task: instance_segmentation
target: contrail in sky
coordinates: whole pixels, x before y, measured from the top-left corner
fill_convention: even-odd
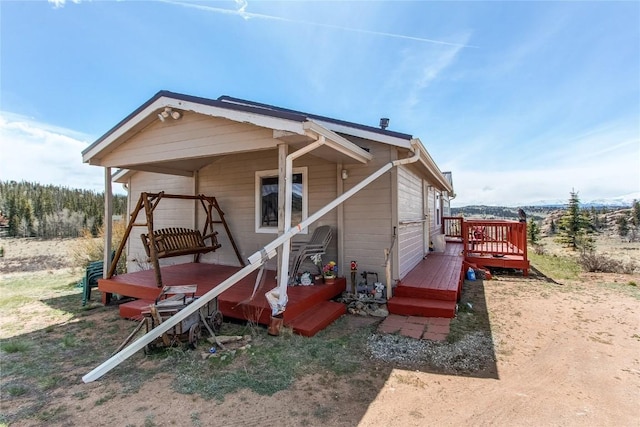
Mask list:
[[[442,45],[469,48],[477,48],[477,46],[449,42],[419,37],[376,31],[345,27],[326,23],[311,22],[307,21],[291,19],[277,16],[256,13],[246,12],[247,2],[242,0],[236,2],[241,6],[237,10],[221,8],[199,4],[187,3],[169,0],[159,0],[160,2],[189,8],[197,9],[213,13],[239,16],[247,20],[252,18],[277,21],[316,26],[379,36],[395,38]]]

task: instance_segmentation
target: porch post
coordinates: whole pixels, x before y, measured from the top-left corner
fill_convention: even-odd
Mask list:
[[[343,270],[346,275],[348,262],[345,258],[344,243],[344,236],[343,232],[344,228],[344,205],[340,204],[337,208],[337,228],[336,232],[337,236],[338,264]],[[336,192],[338,197],[344,193],[344,181],[342,177],[343,164],[338,162],[336,169]]]
[[[111,262],[110,255],[112,250],[111,246],[112,236],[112,227],[113,205],[112,201],[113,197],[112,194],[111,171],[111,167],[105,167],[104,170],[105,174],[104,206],[104,241],[103,264],[103,278],[106,278],[106,274],[108,273]]]
[[[279,144],[278,147],[278,236],[284,235],[285,227],[285,193],[286,189],[285,185],[286,179],[286,158],[288,154],[288,144]],[[282,273],[282,247],[279,247],[277,251],[277,274],[279,278]]]
[[[193,200],[193,208],[194,208],[192,216],[192,228],[196,230],[201,229],[199,225],[199,217],[198,212],[200,212],[200,208],[198,205],[202,202],[199,200]],[[195,171],[193,177],[193,195],[195,196],[199,195],[199,171]],[[210,231],[213,232],[213,230]]]

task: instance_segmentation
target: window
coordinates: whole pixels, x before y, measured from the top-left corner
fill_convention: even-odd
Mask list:
[[[278,170],[256,172],[256,200],[255,204],[256,208],[255,214],[256,220],[256,232],[261,233],[277,233],[278,219]],[[307,168],[294,168],[292,178],[292,220],[291,225],[295,226],[307,217],[307,181],[306,183]]]

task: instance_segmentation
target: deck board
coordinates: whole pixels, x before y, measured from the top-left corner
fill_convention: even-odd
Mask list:
[[[463,245],[459,243],[447,242],[445,251],[441,253],[431,253],[403,278],[394,291],[394,295],[405,297],[412,297],[455,301],[458,297],[458,292],[463,261],[462,251]]]

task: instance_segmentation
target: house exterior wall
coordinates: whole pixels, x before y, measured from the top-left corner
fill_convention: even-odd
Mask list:
[[[255,212],[256,172],[278,169],[278,152],[274,141],[270,130],[263,134],[250,131],[256,126],[231,123],[225,120],[206,117],[202,120],[186,115],[191,127],[173,130],[166,137],[154,124],[125,144],[135,152],[139,149],[148,153],[157,150],[181,150],[202,135],[212,135],[226,130],[219,138],[231,140],[241,135],[258,135],[257,151],[213,157],[211,163],[199,170],[195,178],[140,172],[133,174],[129,184],[131,199],[130,210],[134,207],[141,191],[181,194],[203,194],[216,197],[244,260],[276,238],[276,234],[257,233],[255,229]],[[308,234],[295,236],[294,241],[306,241],[317,226],[332,225],[335,234],[323,262],[338,261],[340,275],[349,276],[349,261],[357,260],[359,273],[365,271],[377,273],[380,281],[384,281],[384,250],[391,247],[395,230],[397,238],[391,260],[392,279],[399,280],[424,257],[426,245],[424,231],[425,207],[423,185],[423,173],[414,164],[391,169],[344,203],[342,209],[342,223],[338,224],[338,212],[335,208],[310,227]],[[345,135],[345,137],[372,154],[374,159],[368,164],[353,164],[342,166],[309,154],[295,161],[294,168],[307,167],[308,215],[312,214],[336,198],[340,187],[345,192],[393,159],[407,156],[394,146]],[[199,203],[182,200],[162,200],[154,213],[155,228],[178,226],[203,229],[204,212]],[[222,225],[217,225],[218,239],[223,246],[215,252],[202,255],[200,261],[226,265],[239,265],[236,256]],[[143,231],[133,230],[128,249],[129,272],[149,267],[138,235]],[[435,191],[430,187],[427,193],[428,226],[431,233],[441,234],[435,223]],[[190,262],[192,256],[161,259],[161,265]],[[210,143],[219,144],[217,136],[201,136]],[[338,234],[343,241],[343,253],[338,254]],[[266,268],[276,269],[276,259],[271,259]],[[348,178],[340,179],[340,168],[347,170]],[[308,260],[302,270],[314,271]],[[259,142],[268,137],[268,142]]]
[[[277,150],[261,151],[221,157],[198,172],[197,193],[216,197],[241,255],[244,260],[276,238],[277,234],[255,233],[255,171],[273,170],[278,168]],[[293,167],[306,167],[308,183],[308,207],[309,215],[336,198],[336,168],[334,164],[307,154],[296,161]],[[171,226],[194,227],[192,217],[197,216],[198,229],[202,230],[205,218],[205,213],[198,203],[194,210],[194,202],[166,199],[161,201],[154,213],[154,222],[155,228]],[[173,176],[138,172],[132,178],[130,188],[135,204],[140,191],[163,191],[176,194],[194,194],[193,179]],[[202,255],[199,261],[226,265],[238,266],[238,261],[229,239],[222,225],[217,223],[218,240],[222,247],[214,252]],[[307,234],[300,234],[292,240],[297,241],[306,241],[315,228],[320,225],[332,225],[335,234],[337,225],[336,213],[334,209],[311,226]],[[130,254],[144,254],[140,239],[135,238],[138,234],[131,233]],[[331,242],[323,261],[327,262],[337,258],[337,246],[335,237]],[[160,260],[162,265],[190,262],[191,257],[174,257]],[[267,268],[276,269],[276,258],[268,261]],[[138,263],[134,262],[129,264],[130,272],[139,270]],[[307,262],[303,267],[313,271],[313,266]],[[214,220],[219,219],[214,211]],[[152,184],[153,190],[148,190]]]
[[[255,171],[274,170],[278,168],[278,157],[277,150],[271,150],[259,153],[248,153],[226,157],[202,169],[199,175],[199,193],[215,196],[225,215],[226,219],[244,260],[276,238],[277,234],[255,233]],[[336,198],[336,177],[334,164],[307,154],[294,162],[294,167],[307,167],[308,210],[310,215]],[[223,228],[217,238],[222,245],[221,249],[202,258],[203,262],[211,262],[230,265],[237,265],[237,260]],[[335,210],[325,215],[310,227],[307,234],[296,236],[292,241],[306,241],[317,226],[332,225],[335,234],[337,223]],[[336,240],[334,237],[323,260],[335,259],[337,252]],[[275,257],[266,266],[271,269],[276,269]],[[308,269],[314,267],[307,264]]]
[[[432,186],[428,186],[428,199],[427,203],[428,209],[429,231],[432,242],[433,240],[434,233],[439,233],[439,230],[436,229],[436,192]]]
[[[390,248],[392,242],[394,225],[391,198],[394,177],[393,172],[384,174],[344,203],[344,222],[342,231],[344,235],[344,252],[343,257],[345,266],[341,268],[341,274],[349,276],[348,263],[353,260],[357,261],[359,274],[365,271],[377,273],[380,281],[384,281],[384,248]],[[374,158],[368,165],[351,165],[347,167],[349,177],[344,182],[344,192],[348,190],[390,161],[395,154],[395,149],[387,145],[353,137],[346,137],[363,148],[368,149]]]
[[[168,194],[193,194],[194,183],[192,178],[171,176],[153,173],[135,173],[129,183],[129,214],[133,213],[141,192],[156,193],[163,191]],[[156,207],[153,213],[154,229],[166,227],[194,227],[194,202],[174,199],[162,199]],[[151,268],[151,264],[147,262],[147,256],[140,238],[140,234],[147,234],[147,227],[136,227],[132,229],[127,250],[127,267],[129,272],[137,271]],[[182,257],[160,259],[161,266],[187,262],[191,257]],[[146,223],[145,210],[141,209],[134,221],[140,223]]]
[[[244,123],[240,123],[225,119],[206,116],[194,113],[186,112],[180,120],[167,119],[163,122],[157,120],[135,135],[116,150],[105,156],[103,160],[105,164],[123,165],[174,160],[178,158],[195,158],[207,155],[219,155],[245,149],[251,151],[273,148],[275,144],[272,130]]]
[[[443,216],[448,217],[452,216],[451,215],[450,198],[450,196],[445,192],[443,192],[442,200],[442,204]]]

